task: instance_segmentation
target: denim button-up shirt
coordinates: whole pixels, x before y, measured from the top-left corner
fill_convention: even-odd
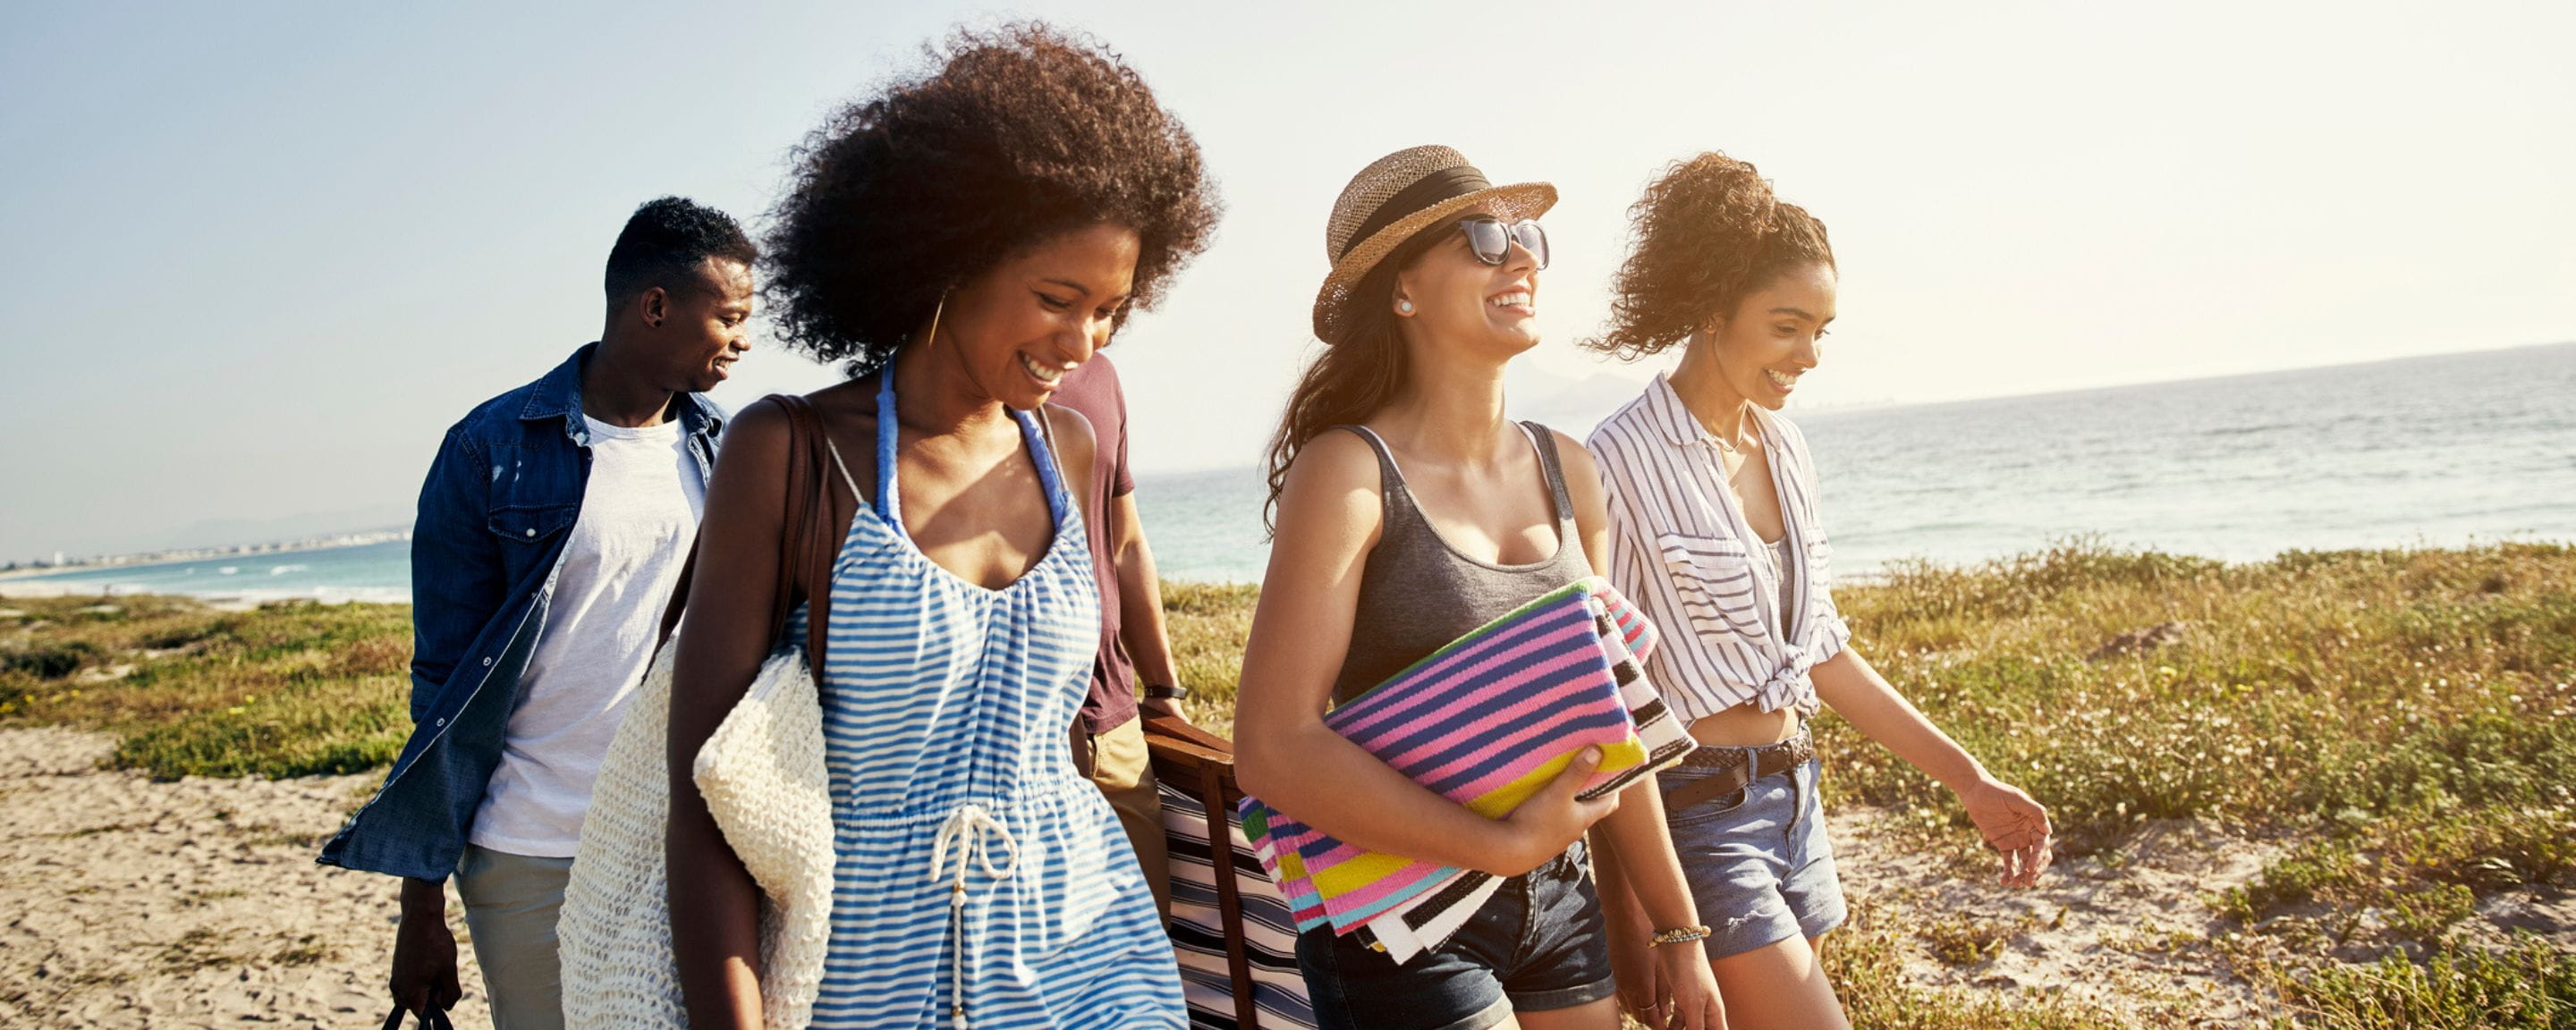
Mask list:
[[[411,552],[415,634],[410,703],[414,729],[380,790],[321,851],[321,863],[436,881],[450,875],[461,858],[470,822],[500,759],[509,717],[524,693],[520,678],[543,626],[559,561],[584,497],[591,453],[580,393],[583,369],[597,346],[586,345],[541,379],[481,404],[448,431],[420,494]],[[724,417],[713,404],[694,392],[675,399],[675,409],[702,482],[710,472]]]

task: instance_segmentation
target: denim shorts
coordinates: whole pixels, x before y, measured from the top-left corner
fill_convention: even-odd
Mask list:
[[[1763,777],[1739,792],[1666,813],[1669,829],[1700,919],[1713,930],[1704,948],[1711,959],[1749,952],[1794,937],[1818,937],[1843,922],[1846,910],[1817,793],[1821,765],[1812,759],[1787,773]],[[1725,773],[1719,770],[1683,766],[1658,773],[1663,789]]]
[[[1580,1006],[1615,996],[1602,915],[1586,861],[1586,846],[1580,843],[1529,873],[1511,877],[1448,942],[1399,966],[1387,955],[1322,926],[1298,936],[1296,955],[1321,1030],[1481,1030],[1504,1023],[1514,1011],[1542,1011]]]

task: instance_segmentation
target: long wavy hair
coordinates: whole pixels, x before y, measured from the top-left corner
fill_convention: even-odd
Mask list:
[[[1290,468],[1305,445],[1334,426],[1361,423],[1376,414],[1404,390],[1411,370],[1392,306],[1397,278],[1456,227],[1454,221],[1443,221],[1418,233],[1397,247],[1351,289],[1341,322],[1346,328],[1340,339],[1330,341],[1305,368],[1291,394],[1267,455],[1267,494],[1263,511],[1264,529],[1275,535],[1278,503]]]

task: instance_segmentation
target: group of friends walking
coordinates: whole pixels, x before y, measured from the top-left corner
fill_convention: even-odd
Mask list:
[[[677,588],[686,590],[670,694],[669,925],[689,1026],[761,1025],[759,892],[686,774],[693,757],[783,640],[824,640],[818,676],[835,851],[830,936],[812,1027],[1184,1026],[1181,979],[1162,923],[1163,835],[1141,714],[1179,717],[1180,690],[1129,468],[1125,394],[1103,350],[1209,241],[1219,209],[1194,139],[1119,56],[1089,38],[1027,23],[953,38],[938,65],[842,109],[811,136],[758,244],[727,215],[676,197],[641,206],[609,251],[603,332],[539,379],[481,404],[447,432],[423,486],[414,538],[413,735],[381,790],[324,849],[321,861],[403,878],[390,985],[397,1005],[427,1015],[461,996],[445,886],[454,881],[499,1028],[563,1025],[555,927],[600,766]],[[1928,723],[1862,656],[1835,605],[1816,469],[1783,404],[1817,362],[1837,305],[1837,269],[1824,226],[1738,160],[1711,151],[1671,164],[1634,205],[1634,248],[1616,274],[1611,325],[1583,345],[1628,359],[1680,350],[1680,361],[1584,439],[1507,417],[1504,370],[1535,346],[1553,186],[1492,183],[1456,149],[1423,145],[1368,162],[1325,214],[1327,270],[1312,309],[1320,349],[1297,381],[1268,452],[1270,558],[1238,685],[1235,749],[1243,789],[1350,845],[1505,877],[1503,890],[1445,944],[1404,964],[1326,927],[1301,934],[1295,950],[1317,1021],[1328,1028],[1617,1028],[1621,1012],[1657,1028],[1846,1026],[1818,954],[1845,911],[1820,805],[1810,719],[1824,706],[1957,794],[2012,884],[2029,885],[2051,861],[2048,815]],[[1502,819],[1488,819],[1415,783],[1327,727],[1327,710],[1525,601],[1590,575],[1606,578],[1662,629],[1647,678],[1699,744],[1679,766],[1598,800],[1577,797],[1595,752]],[[756,296],[786,346],[849,374],[806,398],[833,460],[817,499],[840,540],[819,638],[780,605],[792,419],[774,400],[727,415],[704,398],[744,355]]]

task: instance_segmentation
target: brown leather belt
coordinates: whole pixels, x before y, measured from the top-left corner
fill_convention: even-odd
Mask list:
[[[1681,762],[1684,767],[1718,769],[1718,774],[1676,785],[1663,793],[1667,814],[1735,794],[1761,778],[1790,772],[1816,756],[1811,735],[1803,728],[1794,738],[1758,748],[1701,746],[1686,754]]]

